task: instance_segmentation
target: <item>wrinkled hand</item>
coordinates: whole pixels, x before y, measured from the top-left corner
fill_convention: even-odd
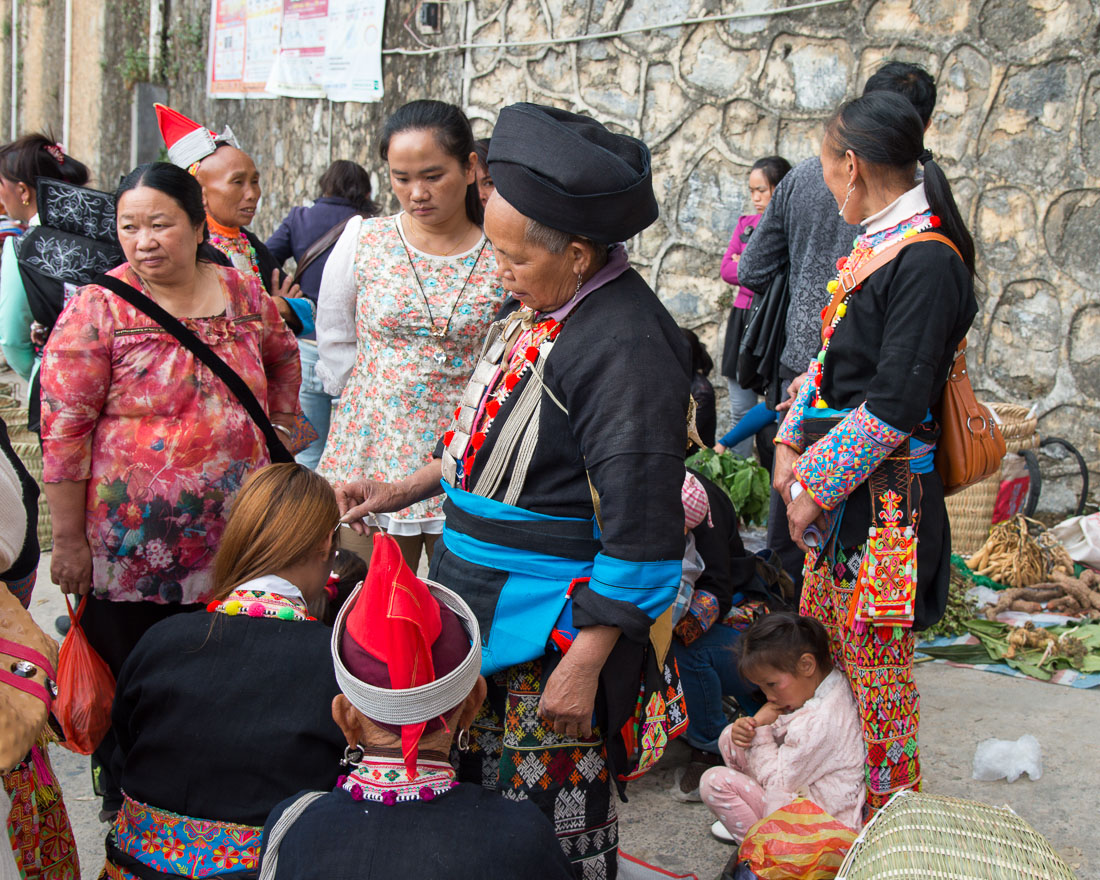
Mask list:
[[[756,727],[764,727],[775,723],[781,714],[778,706],[772,702],[767,702],[758,711],[753,718]]]
[[[335,489],[336,498],[341,515],[341,522],[346,523],[358,534],[368,534],[368,527],[362,520],[370,514],[390,512],[401,509],[407,505],[395,484],[369,480],[360,480],[339,485]]]
[[[568,738],[581,739],[590,737],[592,733],[592,721],[599,674],[599,669],[593,670],[570,661],[570,654],[566,654],[549,678],[539,701],[539,714],[547,721],[551,722],[555,732]]]
[[[92,589],[92,555],[87,541],[83,536],[69,540],[55,537],[51,559],[50,572],[53,583],[59,586],[62,593],[82,596]]]
[[[739,718],[728,728],[730,741],[736,746],[743,748],[749,748],[753,740],[757,723],[755,718],[746,717]]]
[[[292,277],[283,273],[279,270],[275,269],[272,276],[271,295],[275,297],[290,298],[301,297],[301,290],[299,285],[293,283]]]
[[[800,455],[793,447],[780,443],[775,445],[775,455],[773,467],[773,487],[781,496],[785,504],[790,504],[790,489],[795,480],[793,468]]]
[[[726,451],[726,447],[720,443],[716,443],[713,448],[713,451],[717,454],[721,454]]]
[[[787,389],[788,396],[786,400],[776,406],[776,412],[784,412],[790,409],[802,386],[808,377],[808,373],[804,372],[792,380]]]
[[[798,547],[805,553],[808,549],[803,540],[803,533],[810,524],[823,519],[823,510],[813,499],[808,492],[803,492],[787,505],[787,516],[791,538]]]

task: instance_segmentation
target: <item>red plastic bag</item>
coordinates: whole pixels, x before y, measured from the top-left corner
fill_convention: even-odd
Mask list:
[[[74,752],[85,755],[91,754],[100,743],[111,726],[111,711],[116,683],[114,677],[105,661],[93,649],[80,625],[80,620],[87,602],[85,594],[74,612],[67,596],[66,600],[71,626],[61,645],[58,663],[58,696],[53,704],[53,711],[60,724],[65,737],[62,745]]]

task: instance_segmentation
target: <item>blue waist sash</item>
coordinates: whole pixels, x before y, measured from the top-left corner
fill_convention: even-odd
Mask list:
[[[603,555],[595,518],[584,519],[548,516],[483,497],[444,483],[446,520],[441,540],[457,564],[445,556],[432,577],[459,593],[477,614],[482,633],[482,673],[489,675],[514,665],[544,656],[550,644],[570,641],[577,631],[572,621],[571,590],[578,581],[607,599],[629,603],[654,619],[671,603],[679,583],[681,561],[628,562]]]

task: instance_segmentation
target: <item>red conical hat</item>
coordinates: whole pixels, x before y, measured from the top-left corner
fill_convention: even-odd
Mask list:
[[[160,130],[167,149],[169,160],[178,166],[186,169],[212,153],[222,144],[238,145],[232,132],[227,126],[224,132],[219,135],[173,109],[155,102],[154,106]]]

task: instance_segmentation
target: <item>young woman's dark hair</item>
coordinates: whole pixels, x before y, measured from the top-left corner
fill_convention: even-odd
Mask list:
[[[55,179],[79,186],[85,185],[89,179],[89,172],[84,164],[64,153],[52,138],[40,133],[25,134],[0,150],[0,175],[15,183],[22,183],[33,190],[39,177]]]
[[[116,210],[121,197],[127,192],[142,187],[148,187],[168,195],[182,208],[192,226],[204,225],[204,243],[199,245],[198,254],[202,255],[208,233],[205,226],[206,218],[201,186],[193,175],[173,164],[165,162],[155,162],[140,165],[123,177],[115,193]]]
[[[689,329],[680,328],[691,349],[692,373],[698,373],[708,377],[714,367],[713,360],[695,333]]]
[[[753,165],[751,170],[761,170],[764,174],[773,190],[786,174],[791,171],[791,165],[787,160],[780,156],[768,156],[757,160]]]
[[[814,657],[820,669],[826,673],[832,671],[832,663],[828,642],[828,635],[823,625],[815,619],[789,612],[774,612],[757,619],[743,634],[740,644],[739,669],[742,673],[751,675],[751,671],[766,666],[788,673],[796,673],[798,661],[807,652]]]
[[[890,61],[879,68],[865,83],[863,94],[875,91],[888,91],[903,95],[913,104],[926,128],[929,124],[937,99],[937,91],[934,79],[921,65],[897,61]]]
[[[463,168],[468,167],[469,157],[476,149],[471,127],[467,116],[456,105],[434,100],[417,100],[404,105],[394,112],[386,121],[383,128],[379,148],[380,158],[388,162],[388,149],[393,136],[401,132],[419,130],[432,130],[441,149],[457,160]],[[468,185],[465,202],[466,212],[469,220],[479,226],[483,224],[483,212],[476,182]]]
[[[334,160],[319,179],[319,186],[322,197],[338,197],[346,199],[361,213],[366,216],[375,216],[380,209],[372,198],[372,187],[369,173],[360,164],[347,160]]]
[[[888,91],[871,91],[842,105],[826,125],[826,133],[839,157],[850,150],[863,161],[876,165],[906,181],[913,181],[918,160],[923,164],[925,194],[934,215],[940,218],[940,231],[957,246],[971,275],[975,275],[975,245],[955,202],[950,185],[942,170],[923,145],[924,126],[913,104],[901,94]]]

